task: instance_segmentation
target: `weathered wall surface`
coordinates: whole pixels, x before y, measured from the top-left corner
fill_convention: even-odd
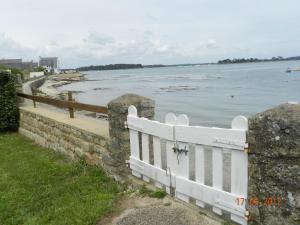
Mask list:
[[[50,112],[49,110],[29,107],[20,107],[20,125],[19,132],[33,140],[42,146],[53,149],[53,150],[64,153],[73,159],[78,159],[82,158],[90,164],[104,166],[102,167],[107,168],[103,162],[103,157],[107,156],[108,134],[108,125],[99,124],[99,132],[97,130],[96,126],[98,126],[97,122],[77,118],[73,119],[67,119],[68,115],[64,115],[63,113]]]
[[[250,224],[276,225],[283,224],[300,224],[300,105],[285,104],[256,115],[249,119],[249,129],[248,140],[250,149],[249,162],[249,173],[248,200],[253,200],[249,205],[250,215],[252,220]],[[256,199],[261,203],[256,206]]]
[[[127,121],[128,109],[129,105],[134,105],[138,110],[139,116],[144,117],[150,119],[154,119],[154,113],[155,103],[153,100],[134,94],[126,94],[115,99],[108,103],[109,132],[110,138],[110,142],[109,149],[111,157],[114,160],[111,162],[120,174],[125,168],[125,161],[129,159],[130,152],[130,148],[129,131],[125,126],[125,122]]]

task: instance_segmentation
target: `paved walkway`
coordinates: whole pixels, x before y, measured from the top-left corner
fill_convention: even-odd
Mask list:
[[[47,108],[39,107],[35,108],[32,106],[27,105],[25,106],[21,106],[20,109],[23,110],[37,114],[54,120],[83,130],[88,131],[95,134],[100,135],[104,137],[109,137],[108,125],[108,121],[88,117],[81,115],[75,115],[75,118],[72,119],[67,112],[61,112],[57,110],[51,110]]]

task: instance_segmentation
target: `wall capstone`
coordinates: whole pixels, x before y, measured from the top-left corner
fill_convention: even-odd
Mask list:
[[[259,205],[253,204],[248,204],[250,215],[250,220],[249,224],[273,225],[286,224],[300,224],[300,104],[284,104],[256,115],[249,119],[249,125],[248,140],[250,152],[249,157],[249,172],[248,195],[248,200],[257,199],[260,203]]]
[[[153,100],[134,94],[129,93],[121,96],[115,99],[108,103],[108,116],[109,124],[110,146],[109,144],[110,159],[107,158],[106,161],[109,161],[114,168],[117,168],[118,172],[125,171],[125,161],[129,158],[130,150],[129,131],[125,127],[124,121],[127,121],[128,108],[130,105],[134,105],[137,108],[139,116],[144,117],[149,119],[153,119],[154,117],[155,102]]]

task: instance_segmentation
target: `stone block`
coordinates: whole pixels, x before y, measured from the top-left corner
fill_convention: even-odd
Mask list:
[[[130,151],[129,146],[129,131],[125,127],[125,121],[127,121],[128,107],[133,104],[138,110],[138,115],[150,119],[154,118],[155,103],[153,100],[134,94],[126,94],[115,99],[108,103],[108,111],[109,129],[110,141],[108,149],[109,149],[110,156],[116,165],[125,167],[125,160],[129,158]]]
[[[253,220],[250,224],[278,225],[281,224],[299,224],[300,220],[300,210],[298,202],[300,193],[300,105],[284,104],[256,115],[249,119],[249,125],[248,140],[250,152],[249,159],[249,167],[248,198],[257,198],[263,203],[259,206],[249,205],[250,214]],[[268,205],[264,205],[264,200],[268,198],[280,198],[282,201],[280,206]]]

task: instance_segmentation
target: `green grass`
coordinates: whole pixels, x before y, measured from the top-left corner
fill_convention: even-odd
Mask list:
[[[71,162],[62,155],[38,146],[28,139],[16,133],[7,133],[5,134],[0,134],[0,224],[6,225],[13,224],[39,225],[50,224],[57,225],[96,224],[99,219],[105,215],[112,212],[119,198],[122,188],[115,182],[105,174],[103,170],[95,167],[89,166],[82,162]]]
[[[143,196],[148,196],[153,198],[157,198],[161,199],[165,197],[167,193],[165,191],[161,190],[159,190],[153,191],[149,189],[144,185],[139,189],[139,193]]]

